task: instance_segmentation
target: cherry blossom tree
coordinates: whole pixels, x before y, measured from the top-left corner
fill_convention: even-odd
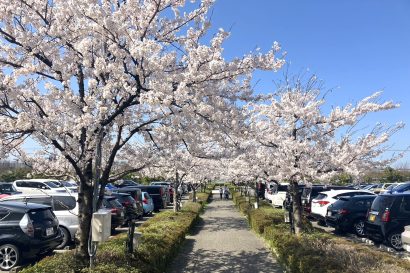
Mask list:
[[[12,0],[0,2],[0,137],[3,150],[15,148],[28,138],[35,141],[42,149],[36,160],[59,172],[74,175],[79,184],[80,253],[86,256],[92,212],[97,208],[93,204],[98,184],[102,190],[111,177],[119,154],[133,148],[129,143],[137,140],[152,141],[157,130],[169,116],[177,116],[172,121],[178,125],[178,116],[199,126],[205,121],[210,122],[224,119],[227,107],[239,99],[246,99],[253,93],[250,86],[251,74],[255,69],[276,70],[282,66],[283,61],[275,56],[280,49],[276,42],[268,53],[264,54],[258,52],[228,61],[222,57],[222,44],[229,34],[220,29],[210,41],[204,41],[209,25],[206,15],[213,1],[203,0],[194,7],[185,7],[185,1],[173,0],[116,1],[112,0]],[[139,170],[145,166],[145,159],[121,173]],[[44,155],[52,155],[52,162],[44,162]]]
[[[380,102],[380,92],[374,94],[361,100],[355,104],[349,104],[343,107],[334,107],[327,112],[324,106],[326,101],[321,95],[321,85],[314,76],[306,81],[302,79],[287,80],[279,84],[277,92],[269,96],[264,103],[249,103],[247,112],[251,114],[250,123],[251,133],[261,149],[266,150],[259,164],[268,176],[279,181],[286,181],[290,183],[290,191],[293,198],[293,207],[296,233],[300,232],[302,228],[302,212],[298,189],[298,183],[311,183],[315,181],[327,181],[337,173],[346,172],[355,176],[359,175],[373,166],[389,164],[390,160],[379,160],[379,157],[386,151],[388,138],[402,127],[401,123],[387,127],[378,124],[369,132],[361,132],[358,128],[358,124],[364,116],[374,112],[389,110],[399,106],[390,101]]]

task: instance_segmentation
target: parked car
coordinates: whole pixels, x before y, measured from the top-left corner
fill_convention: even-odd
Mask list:
[[[20,194],[22,192],[17,191],[13,185],[13,183],[7,182],[0,182],[0,196],[6,197],[7,196],[16,194]]]
[[[272,195],[270,200],[271,200],[273,206],[276,207],[282,207],[284,202],[286,198],[286,194],[288,190],[289,184],[287,183],[282,183],[280,184],[274,184],[272,190]]]
[[[56,217],[49,206],[41,205],[37,204],[7,201],[0,203],[0,270],[9,270],[20,264],[23,259],[34,258],[39,255],[48,253],[55,249],[62,242],[63,238],[58,227],[58,221]]]
[[[142,218],[143,214],[143,208],[142,193],[141,189],[134,187],[125,187],[121,188],[118,188],[112,191],[114,193],[123,193],[130,194],[133,199],[135,200],[139,217],[140,215]]]
[[[157,212],[161,209],[167,208],[166,207],[166,189],[162,186],[149,186],[141,185],[137,187],[142,190],[140,191],[148,192],[151,197],[152,197],[154,204],[154,211]]]
[[[50,179],[29,179],[27,180],[17,180],[13,182],[13,185],[16,190],[27,194],[37,194],[44,193],[48,194],[53,193],[65,193],[68,191],[65,189],[61,188],[51,181],[54,181]]]
[[[51,181],[59,187],[62,188],[66,189],[69,192],[74,192],[74,193],[78,192],[78,186],[75,182],[65,181],[55,180],[57,181]]]
[[[388,187],[395,184],[396,183],[382,183],[378,184],[376,188],[371,189],[374,193],[378,194],[383,193],[388,190],[387,189]]]
[[[157,185],[164,186],[166,188],[167,194],[167,204],[172,203],[173,203],[173,193],[174,189],[173,188],[173,184],[171,182],[161,181],[154,181],[156,182],[151,182],[150,185]],[[180,187],[182,191],[182,193],[184,192],[183,189],[182,185],[181,183]]]
[[[334,227],[336,231],[343,232],[348,232],[353,231],[356,235],[361,236],[365,236],[364,229],[364,222],[366,221],[367,213],[371,206],[373,201],[376,197],[376,195],[356,195],[358,196],[346,197],[341,197],[334,203],[327,208],[326,220],[326,224],[329,226]]]
[[[118,188],[129,187],[136,186],[140,185],[138,183],[132,180],[124,180],[120,179],[122,180],[118,180],[113,183],[114,186]]]
[[[62,243],[55,248],[61,249],[74,242],[75,238],[75,234],[77,231],[79,226],[78,213],[78,195],[74,193],[54,193],[52,194],[23,194],[15,195],[4,198],[0,201],[5,201],[26,202],[46,205],[51,207],[59,222],[59,227],[63,236]]]
[[[410,191],[410,182],[405,182],[403,183],[399,183],[394,187],[390,188],[392,189],[387,188],[387,191],[384,193],[394,193],[392,194],[400,193],[404,193],[408,191]]]
[[[124,208],[124,210],[126,221],[129,220],[133,220],[142,219],[143,217],[143,208],[137,206],[137,202],[135,200],[130,194],[126,193],[121,193],[115,192],[111,195],[117,197],[118,201],[121,203]]]
[[[125,224],[126,224],[124,209],[124,208],[115,196],[109,196],[107,195],[103,197],[102,208],[107,209],[111,211],[111,231],[114,232],[116,228]]]
[[[403,194],[387,194],[379,195],[373,202],[366,221],[365,224],[365,232],[367,237],[378,243],[384,242],[397,250],[401,250],[402,248],[401,234],[404,230],[404,226],[410,225],[410,193],[405,193]]]
[[[151,215],[154,210],[154,204],[153,200],[149,194],[148,192],[142,192],[143,200],[143,205],[144,215]]]
[[[311,204],[312,200],[318,196],[320,192],[332,190],[337,190],[348,189],[353,190],[353,188],[352,187],[344,186],[322,185],[314,185],[311,187],[307,187],[303,188],[301,196],[301,200],[304,211],[304,213],[308,216],[310,216],[311,210]]]
[[[359,195],[373,195],[375,194],[369,191],[359,190],[332,190],[328,191],[320,192],[316,198],[312,199],[311,206],[311,216],[317,220],[322,224],[325,224],[325,217],[327,213],[327,208],[339,199],[343,197],[349,197]]]
[[[405,251],[410,252],[410,225],[404,227],[404,231],[401,235],[402,244]]]

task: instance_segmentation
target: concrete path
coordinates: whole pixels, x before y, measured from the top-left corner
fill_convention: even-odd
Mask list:
[[[252,232],[249,229],[246,218],[240,214],[233,204],[231,200],[219,200],[219,195],[216,191],[214,194],[214,201],[207,206],[205,213],[201,216],[202,220],[195,227],[192,235],[187,236],[185,241],[179,253],[175,258],[168,271],[170,273],[202,273],[225,272],[233,273],[268,272],[283,272],[278,264],[259,238]]]

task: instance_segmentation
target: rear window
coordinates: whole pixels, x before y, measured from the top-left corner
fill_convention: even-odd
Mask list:
[[[346,206],[348,203],[348,199],[342,198],[344,199],[340,199],[336,201],[336,202],[332,204],[332,207],[337,209],[341,208],[346,207]]]
[[[314,199],[319,200],[325,199],[327,196],[327,194],[326,194],[321,193],[317,195]]]
[[[288,186],[286,185],[278,185],[278,191],[283,191],[281,192],[286,191],[284,192],[288,191]]]
[[[144,190],[148,192],[150,194],[160,194],[161,192],[160,193],[161,188],[157,187],[159,188],[156,187],[154,188],[145,188]]]
[[[38,223],[42,223],[45,221],[49,220],[53,220],[56,218],[54,214],[51,209],[43,209],[39,210],[32,210],[28,212],[30,218],[33,222],[34,224]]]
[[[122,204],[117,200],[119,199],[109,199],[108,201],[112,208],[122,208]]]
[[[312,188],[304,188],[302,194],[302,198],[308,198],[309,194],[312,192]]]
[[[55,211],[72,210],[76,207],[76,201],[74,197],[70,196],[54,196],[54,209]]]
[[[15,191],[15,190],[12,184],[0,184],[0,193],[11,193]]]
[[[383,211],[387,208],[390,208],[394,200],[394,197],[392,196],[378,196],[373,202],[371,208],[372,211]]]

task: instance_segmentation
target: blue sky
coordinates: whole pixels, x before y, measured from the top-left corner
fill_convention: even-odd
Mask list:
[[[211,17],[213,32],[220,27],[232,33],[224,45],[224,56],[228,59],[245,54],[259,46],[264,51],[269,50],[274,40],[278,41],[287,53],[286,60],[290,64],[289,71],[295,73],[308,70],[324,80],[326,87],[335,89],[327,98],[329,105],[343,105],[349,102],[354,102],[379,90],[384,90],[382,100],[391,100],[401,104],[401,108],[386,112],[372,114],[362,121],[362,126],[372,126],[378,122],[393,124],[401,120],[407,124],[405,128],[392,138],[390,144],[394,145],[394,149],[402,150],[410,146],[410,1],[406,0],[385,1],[379,0],[312,0],[308,1],[284,0],[216,0]],[[274,90],[273,80],[282,78],[282,72],[276,73],[257,73],[255,79],[260,81],[256,88],[258,92],[270,92]],[[410,153],[397,164],[410,163]]]

